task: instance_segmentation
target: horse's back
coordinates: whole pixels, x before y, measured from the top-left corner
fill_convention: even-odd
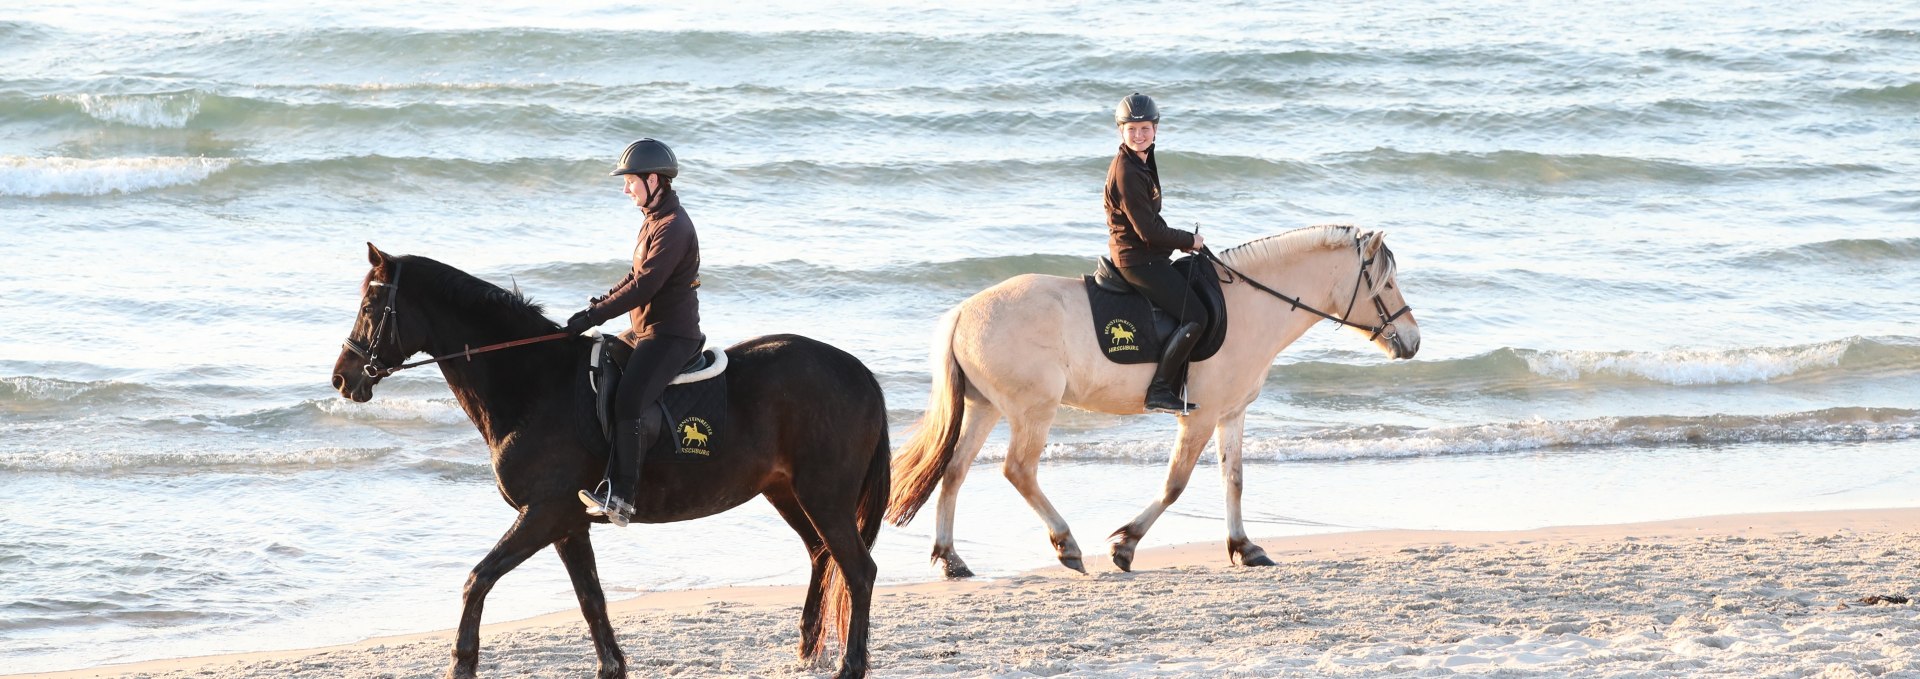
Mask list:
[[[1014,276],[961,302],[951,345],[970,382],[1002,407],[1040,407],[1059,402],[1101,412],[1138,412],[1138,392],[1144,389],[1144,372],[1112,364],[1100,351],[1083,279],[1036,274]]]

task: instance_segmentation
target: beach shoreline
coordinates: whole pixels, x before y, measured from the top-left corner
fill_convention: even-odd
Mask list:
[[[1228,566],[1220,543],[1193,543],[1140,551],[1131,574],[1097,559],[1089,576],[1054,567],[1003,578],[882,586],[875,591],[873,676],[1361,676],[1491,671],[1596,676],[1627,672],[1676,675],[1777,673],[1796,668],[1811,676],[1868,676],[1919,671],[1920,628],[1920,605],[1883,603],[1888,597],[1920,597],[1920,507],[1714,516],[1631,524],[1552,527],[1513,531],[1380,530],[1260,539],[1277,566],[1258,570]],[[827,665],[803,665],[794,655],[801,587],[727,587],[653,593],[609,604],[623,649],[636,676],[813,676],[831,672]],[[432,677],[444,674],[454,631],[440,630],[317,648],[169,659],[5,677]],[[481,676],[591,675],[594,658],[577,610],[487,624],[482,628]]]

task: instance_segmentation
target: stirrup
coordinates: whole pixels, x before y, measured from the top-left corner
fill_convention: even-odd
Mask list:
[[[584,490],[578,491],[578,497],[586,507],[586,513],[591,516],[604,517],[612,524],[618,527],[624,527],[628,525],[628,518],[633,510],[632,506],[616,497],[610,497],[603,501],[597,493],[607,489],[607,485],[604,481],[594,493]]]
[[[1143,403],[1144,409],[1151,413],[1166,413],[1184,417],[1201,406],[1184,401],[1185,392],[1176,394],[1167,388],[1168,403],[1155,405],[1151,388]]]
[[[1152,413],[1165,413],[1183,417],[1194,411],[1199,409],[1199,405],[1190,403],[1181,402],[1182,407],[1146,405],[1145,410]]]

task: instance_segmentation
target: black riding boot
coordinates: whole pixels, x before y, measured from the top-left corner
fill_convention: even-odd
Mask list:
[[[1183,415],[1188,411],[1197,409],[1198,405],[1184,402],[1173,388],[1173,382],[1187,363],[1189,356],[1200,338],[1198,337],[1199,323],[1190,322],[1178,327],[1169,339],[1146,393],[1145,406],[1148,411],[1168,412]]]
[[[662,417],[651,408],[642,418],[619,420],[614,427],[614,445],[606,479],[591,493],[581,490],[580,497],[590,515],[605,516],[612,525],[623,527],[627,525],[634,509],[632,500],[637,492],[643,459],[649,444],[659,438]]]

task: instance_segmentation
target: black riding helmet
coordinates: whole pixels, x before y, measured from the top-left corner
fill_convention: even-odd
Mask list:
[[[631,143],[624,151],[618,163],[610,174],[614,176],[633,174],[657,174],[667,178],[676,177],[679,169],[677,159],[670,148],[662,142],[649,138],[643,138]]]
[[[1131,122],[1150,122],[1159,123],[1160,115],[1154,102],[1150,97],[1136,92],[1122,99],[1116,107],[1114,117],[1116,126]]]

